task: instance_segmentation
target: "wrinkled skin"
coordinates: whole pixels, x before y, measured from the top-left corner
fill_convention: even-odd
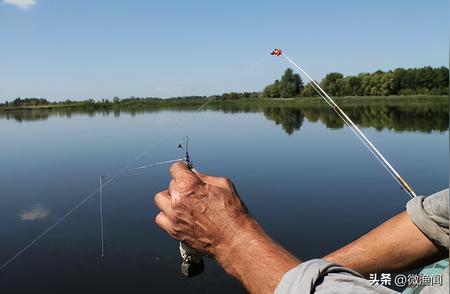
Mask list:
[[[301,262],[265,234],[263,230],[249,215],[232,182],[226,178],[209,176],[189,170],[185,164],[178,162],[171,166],[172,179],[168,190],[158,193],[155,197],[155,202],[161,211],[156,218],[156,223],[173,237],[181,241],[203,253],[214,257],[227,272],[241,281],[250,293],[273,293],[285,273]],[[420,264],[444,258],[449,252],[435,246],[412,222],[404,211],[359,239],[329,255],[325,259],[354,269],[366,275],[376,272],[385,272],[409,270]]]
[[[156,223],[173,237],[178,240],[205,254],[214,256],[217,249],[224,240],[232,240],[235,236],[241,223],[250,221],[246,208],[240,199],[232,182],[228,178],[207,176],[197,172],[192,172],[182,163],[176,163],[170,168],[173,179],[170,183],[168,190],[158,193],[155,197],[155,201],[161,211],[156,218]]]
[[[248,290],[253,293],[272,293],[285,272],[298,265],[299,261],[266,235],[262,228],[250,217],[233,184],[229,179],[221,177],[213,177],[189,170],[185,164],[177,162],[170,169],[173,179],[170,183],[168,190],[158,193],[155,197],[155,201],[161,212],[157,215],[155,220],[158,225],[176,239],[203,253],[215,258],[227,272],[241,281]]]

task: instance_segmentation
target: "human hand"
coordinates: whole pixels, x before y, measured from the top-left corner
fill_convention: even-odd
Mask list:
[[[155,202],[161,211],[157,216],[155,220],[158,225],[176,239],[204,254],[214,257],[228,273],[240,280],[250,293],[273,293],[283,274],[297,265],[300,261],[293,256],[265,234],[263,230],[249,215],[246,207],[240,199],[232,182],[226,178],[209,176],[190,170],[184,163],[176,162],[170,169],[173,179],[170,183],[168,190],[158,193],[155,197]]]
[[[171,166],[170,171],[173,177],[168,190],[156,194],[155,201],[161,212],[157,215],[155,220],[158,225],[176,239],[205,254],[215,256],[220,252],[228,251],[246,235],[245,228],[254,223],[249,216],[247,209],[241,200],[232,182],[228,178],[208,176],[191,170],[184,163],[178,162]]]

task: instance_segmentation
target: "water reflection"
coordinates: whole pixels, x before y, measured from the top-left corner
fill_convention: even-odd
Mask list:
[[[49,209],[41,204],[35,204],[30,207],[25,209],[21,209],[19,212],[18,217],[23,221],[31,221],[44,220],[50,213],[50,209]]]
[[[449,129],[449,118],[448,105],[440,103],[418,104],[401,104],[395,105],[375,103],[377,104],[362,105],[342,107],[355,123],[362,127],[372,127],[378,130],[386,129],[398,131],[441,132]],[[238,104],[234,103],[220,103],[210,106],[208,110],[220,111],[227,113],[263,113],[266,118],[281,126],[288,135],[292,134],[300,129],[305,118],[309,121],[314,122],[321,121],[327,128],[342,128],[345,124],[330,108],[322,105],[312,106],[272,105],[253,103]],[[194,111],[196,107],[173,107],[169,108],[141,107],[121,109],[116,108],[99,110],[53,109],[40,109],[20,111],[0,111],[0,119],[14,120],[18,122],[44,120],[52,116],[64,117],[69,118],[74,115],[103,116],[113,115],[118,118],[121,114],[135,115],[166,110],[175,111]]]
[[[277,125],[281,125],[283,129],[287,134],[291,135],[295,131],[300,130],[305,116],[302,110],[298,108],[289,107],[270,107],[264,110],[264,114],[267,119],[275,121]]]

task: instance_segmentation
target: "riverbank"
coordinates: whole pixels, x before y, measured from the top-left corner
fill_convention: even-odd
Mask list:
[[[34,110],[35,109],[65,109],[88,110],[120,109],[141,108],[156,108],[187,107],[187,108],[200,106],[207,102],[211,98],[207,98],[185,99],[180,98],[174,99],[140,99],[126,100],[118,102],[89,102],[83,101],[66,103],[54,102],[47,104],[30,106],[26,105],[16,106],[12,105],[0,107],[0,111]],[[333,98],[340,106],[351,106],[372,104],[395,105],[399,104],[412,106],[416,105],[433,104],[448,105],[450,99],[445,95],[434,96],[420,95],[412,96],[350,96]],[[230,105],[253,105],[257,104],[275,106],[311,106],[324,104],[322,97],[297,97],[295,98],[251,98],[230,100],[218,99],[214,99],[209,102],[209,106],[217,106],[225,104]]]

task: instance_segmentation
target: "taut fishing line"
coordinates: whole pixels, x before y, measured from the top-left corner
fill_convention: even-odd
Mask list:
[[[252,65],[250,66],[241,73],[242,75],[246,75],[249,72],[253,70],[264,61],[270,56],[266,55]]]
[[[102,179],[106,176],[100,176],[99,179],[99,212],[100,218],[101,238],[101,256],[99,257],[103,258],[104,256],[104,232],[103,213],[103,184]]]
[[[12,262],[28,249],[56,227],[60,223],[77,210],[100,191],[100,185],[96,188],[77,204],[58,219],[54,223],[33,239],[29,242],[20,250],[14,255],[0,266],[0,270],[2,270],[8,266]],[[101,188],[102,189],[108,185],[121,174],[130,170],[134,169],[130,167],[145,155],[146,153],[160,144],[170,136],[177,129],[183,125],[187,120],[188,119],[181,120],[170,129],[166,133],[160,140],[156,141],[141,152],[137,155],[121,169],[107,178],[105,182],[102,181]],[[204,103],[193,111],[197,112],[205,108],[215,97],[213,96]],[[163,164],[161,163],[155,163],[152,165]],[[144,167],[138,167],[142,169]]]
[[[101,253],[100,257],[103,258],[104,256],[104,237],[103,204],[103,178],[107,178],[110,174],[106,174],[99,177],[99,205],[100,225],[100,229],[101,249]],[[124,171],[120,172],[120,174],[130,173],[131,172],[140,170],[145,169],[159,165],[162,165],[172,163],[180,161],[186,161],[186,157],[182,158],[175,159],[163,161],[149,164],[141,166],[134,168],[128,169]]]

